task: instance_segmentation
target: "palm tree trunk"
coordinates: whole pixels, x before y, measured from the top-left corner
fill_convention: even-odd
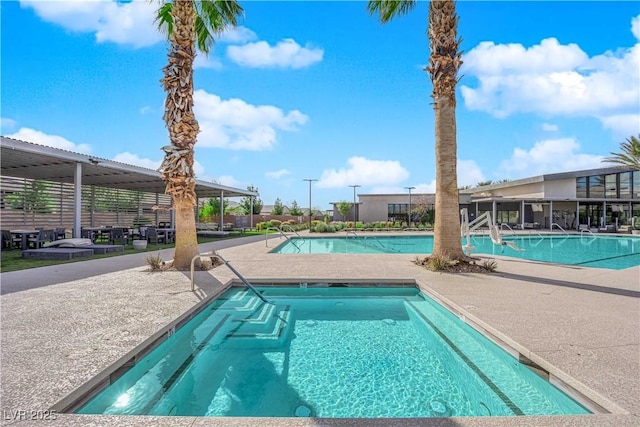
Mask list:
[[[192,0],[174,0],[172,9],[174,29],[170,37],[170,46],[168,54],[168,63],[164,68],[163,84],[166,94],[164,118],[172,145],[163,147],[165,157],[159,169],[166,183],[166,193],[171,195],[175,211],[176,238],[173,265],[176,269],[185,270],[190,268],[191,259],[199,253],[195,223],[195,209],[196,204],[193,149],[200,128],[193,112],[193,63],[196,54],[195,47],[196,36],[195,27],[195,12]]]
[[[434,104],[435,118],[436,185],[434,237],[434,243],[433,254],[454,259],[459,259],[463,257],[461,243],[458,188],[457,187],[457,152],[455,107],[447,98],[443,98]]]
[[[461,245],[459,206],[459,198],[457,184],[457,144],[455,111],[456,101],[455,91],[458,80],[457,73],[462,63],[459,48],[460,41],[457,37],[457,27],[458,19],[453,0],[430,1],[429,12],[429,27],[428,32],[431,53],[429,65],[426,70],[430,73],[433,89],[432,97],[434,101],[435,123],[436,189],[433,255],[457,259],[464,258]]]

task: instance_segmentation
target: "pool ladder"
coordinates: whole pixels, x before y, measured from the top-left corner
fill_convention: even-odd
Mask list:
[[[265,303],[273,305],[275,304],[266,299],[254,286],[250,284],[248,280],[241,275],[229,262],[220,255],[215,252],[215,250],[210,251],[212,252],[201,253],[197,255],[192,258],[190,267],[191,277],[191,289],[192,293],[195,289],[194,278],[194,268],[195,260],[200,257],[216,257],[220,259],[242,282],[249,289],[260,299]]]

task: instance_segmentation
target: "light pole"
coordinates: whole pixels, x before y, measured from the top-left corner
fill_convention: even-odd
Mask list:
[[[411,190],[416,188],[413,186],[408,186],[403,188],[408,189],[409,193],[409,197],[408,216],[408,226],[411,227]]]
[[[354,225],[354,229],[356,226],[357,218],[356,211],[357,204],[356,206],[356,188],[361,187],[360,185],[350,185],[348,186],[353,188],[353,209]]]
[[[303,181],[308,181],[309,183],[309,230],[311,230],[311,220],[312,208],[311,189],[312,182],[317,181],[319,180],[317,179],[303,179]]]

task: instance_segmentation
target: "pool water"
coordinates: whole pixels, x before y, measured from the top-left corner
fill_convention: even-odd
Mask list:
[[[265,304],[245,288],[231,288],[78,410],[81,414],[138,414],[200,416],[325,417],[337,418],[487,416],[586,414],[586,409],[414,287],[325,287],[304,288],[284,287],[258,288],[273,304]]]
[[[495,245],[488,235],[477,235],[471,238],[471,244],[477,249],[472,253],[499,255],[538,261],[613,269],[624,269],[640,265],[640,238],[629,236],[557,235],[532,235],[502,235],[503,240],[515,243],[522,251],[515,250],[507,246]],[[274,249],[273,253],[337,253],[360,254],[385,253],[418,254],[427,254],[433,251],[433,236],[383,236],[361,235],[357,237],[290,238]]]

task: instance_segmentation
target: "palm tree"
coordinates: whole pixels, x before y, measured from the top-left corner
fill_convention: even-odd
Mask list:
[[[159,169],[166,184],[165,193],[171,195],[175,211],[176,241],[173,267],[182,270],[189,269],[192,258],[199,253],[195,223],[195,207],[197,203],[195,191],[195,178],[193,170],[194,156],[193,150],[199,130],[199,126],[193,111],[193,62],[197,53],[196,46],[202,52],[207,54],[214,42],[214,36],[219,34],[231,26],[237,25],[237,16],[242,14],[243,10],[236,1],[208,0],[174,0],[162,3],[158,10],[156,21],[160,30],[166,32],[170,45],[168,53],[168,63],[164,68],[163,86],[166,93],[164,120],[169,133],[170,145],[162,147],[165,157]]]
[[[460,40],[457,36],[458,17],[455,10],[455,2],[451,0],[432,0],[429,5],[428,26],[428,37],[431,51],[428,67],[424,70],[429,73],[433,88],[432,94],[435,116],[436,189],[435,207],[434,242],[433,255],[455,259],[464,259],[461,245],[459,204],[457,180],[457,145],[455,112],[456,102],[455,90],[458,80],[457,74],[462,62],[459,48]],[[378,14],[382,23],[387,23],[396,16],[406,14],[416,6],[417,0],[370,0],[366,8],[370,14]]]
[[[617,153],[611,152],[612,156],[604,159],[604,161],[621,165],[636,170],[640,170],[640,133],[638,137],[632,136],[620,144],[621,153]]]

